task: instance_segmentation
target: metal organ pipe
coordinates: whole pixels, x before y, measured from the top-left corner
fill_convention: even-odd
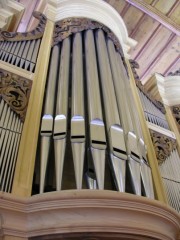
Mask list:
[[[51,139],[53,128],[53,121],[54,107],[55,95],[56,83],[58,66],[59,50],[59,46],[57,45],[53,47],[51,59],[49,72],[48,76],[47,87],[46,93],[45,102],[41,126],[41,158],[40,179],[40,193],[43,193],[44,189],[46,172],[50,148]]]
[[[17,153],[19,145],[19,142],[16,141],[17,137],[20,139],[22,129],[21,127],[21,131],[17,131],[17,125],[22,123],[19,117],[8,105],[1,97],[0,99],[0,190],[3,191],[10,192],[11,190],[12,182],[14,174],[14,171],[16,163]],[[12,162],[14,167],[12,169]]]
[[[95,168],[98,185],[98,189],[104,189],[105,162],[106,142],[105,132],[105,128],[102,113],[102,109],[100,96],[99,81],[97,65],[95,47],[94,36],[92,30],[85,31],[85,48],[86,70],[87,83],[88,103],[88,109],[90,133],[90,147]]]
[[[114,87],[112,79],[112,75],[108,55],[104,34],[102,30],[97,30],[95,37],[96,37],[97,52],[98,56],[98,61],[100,73],[101,87],[102,89],[104,106],[106,122],[106,130],[108,134],[110,149],[110,155],[118,189],[118,190],[124,192],[125,190],[125,178],[126,164],[124,160],[126,160],[126,150],[124,138],[123,130],[121,126],[116,100]]]
[[[54,131],[53,135],[54,141],[55,163],[56,181],[56,189],[58,192],[61,188],[62,182],[63,164],[64,166],[65,149],[66,145],[68,117],[68,101],[69,95],[68,97],[69,89],[69,77],[70,55],[70,40],[71,39],[67,38],[63,41],[62,45],[60,61],[59,69],[58,84],[58,88],[56,104],[56,114],[54,122]]]
[[[84,101],[84,85],[83,80],[84,82],[83,73],[83,62],[82,41],[82,37],[81,33],[76,33],[74,36],[73,40],[72,61],[72,96],[71,119],[71,143],[73,155],[73,159],[75,171],[76,184],[78,190],[82,188],[82,181],[84,164],[85,144],[85,124]]]

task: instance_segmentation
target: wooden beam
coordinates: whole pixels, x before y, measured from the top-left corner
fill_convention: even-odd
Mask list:
[[[156,64],[162,56],[167,49],[167,48],[171,43],[176,36],[174,33],[172,33],[167,42],[163,47],[155,58],[155,60],[154,58],[148,67],[147,67],[145,71],[140,77],[141,80],[150,73],[152,69]]]
[[[165,77],[168,73],[169,72],[170,72],[173,67],[180,61],[179,56],[170,64],[170,65],[163,74]]]
[[[129,3],[135,7],[139,9],[150,16],[164,26],[177,35],[180,36],[180,26],[177,24],[172,20],[166,16],[158,10],[153,7],[154,6],[149,5],[143,1],[139,0],[125,0]]]

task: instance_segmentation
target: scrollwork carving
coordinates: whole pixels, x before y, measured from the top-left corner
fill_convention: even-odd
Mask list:
[[[36,28],[29,32],[10,32],[1,30],[0,33],[0,41],[8,40],[9,41],[14,41],[31,40],[41,38],[43,34],[45,27],[47,18],[46,20],[46,16],[39,12],[35,12],[34,11],[33,16],[39,20],[39,23]]]
[[[27,108],[28,104],[29,97],[32,84],[32,82],[31,81],[24,78],[20,77],[17,75],[0,69],[0,94],[5,101],[6,101],[13,111],[14,111],[19,115],[22,120],[23,121],[24,121]]]
[[[179,131],[180,133],[180,105],[175,105],[177,106],[172,106],[171,109],[173,115],[176,120]]]
[[[116,47],[116,50],[120,53],[123,58],[124,56],[124,55],[121,47],[118,40],[111,30],[102,24],[97,22],[96,21],[84,18],[67,18],[56,23],[55,28],[53,40],[53,45],[54,45],[61,41],[69,36],[74,33],[79,32],[90,29],[102,29],[106,32],[108,36],[114,43]]]
[[[158,162],[159,165],[163,163],[166,159],[166,158],[170,156],[171,152],[176,148],[177,144],[175,139],[171,138],[160,133],[152,130],[150,128],[150,132],[152,140],[155,150]]]

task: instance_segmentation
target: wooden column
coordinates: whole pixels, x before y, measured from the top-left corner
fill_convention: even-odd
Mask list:
[[[41,113],[43,101],[45,85],[50,53],[51,48],[51,44],[54,26],[53,22],[49,20],[47,22],[40,49],[39,53],[35,72],[33,82],[26,118],[24,125],[19,151],[16,168],[13,186],[12,193],[19,196],[30,196],[31,194],[32,185],[34,169],[38,137]]]
[[[144,140],[147,146],[147,153],[150,166],[152,171],[152,175],[154,187],[155,195],[157,199],[157,200],[167,203],[167,201],[163,186],[162,179],[160,173],[158,169],[158,162],[156,156],[156,154],[154,148],[149,131],[145,118],[144,113],[139,96],[137,90],[137,89],[134,78],[129,61],[127,58],[126,62],[128,67],[128,71],[130,76],[130,83],[132,90],[133,95],[135,104],[136,104],[139,116],[140,122],[141,125],[144,138]]]

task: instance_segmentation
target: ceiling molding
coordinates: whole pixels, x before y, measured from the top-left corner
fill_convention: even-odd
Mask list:
[[[167,28],[174,33],[179,36],[180,36],[180,26],[177,24],[172,20],[166,16],[158,10],[153,7],[150,5],[149,5],[143,1],[137,0],[125,0],[129,3],[140,10],[147,14],[154,19],[160,23],[165,27]]]

